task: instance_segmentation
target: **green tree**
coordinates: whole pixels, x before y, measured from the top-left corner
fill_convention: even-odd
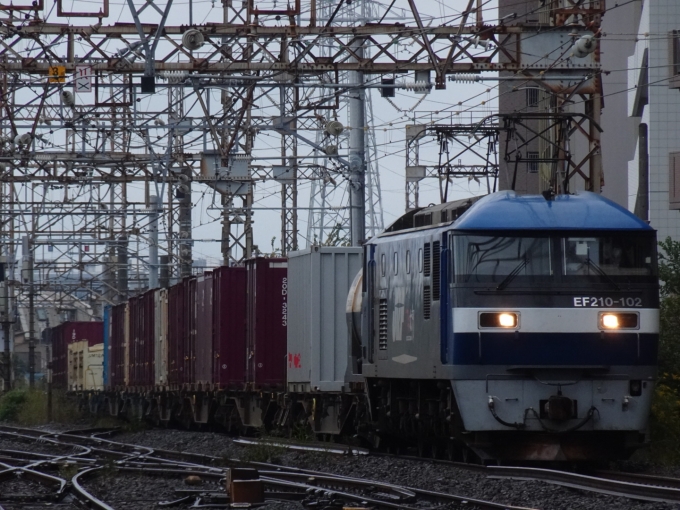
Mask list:
[[[680,243],[668,237],[663,241],[659,243],[659,277],[661,281],[660,326],[659,361],[660,374],[680,374]]]
[[[663,241],[659,242],[659,246],[663,251],[659,251],[659,277],[662,283],[661,288],[661,296],[665,298],[675,296],[680,296],[680,242],[672,240],[669,236]]]
[[[652,436],[652,458],[665,463],[676,464],[680,461],[680,243],[669,238],[659,243],[659,278],[661,282],[659,353],[659,371],[652,408],[651,426]]]

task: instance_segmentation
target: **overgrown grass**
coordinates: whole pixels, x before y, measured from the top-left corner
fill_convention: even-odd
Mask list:
[[[279,463],[283,455],[286,451],[286,448],[274,444],[266,440],[262,440],[257,444],[249,445],[245,447],[241,460],[247,462],[256,462]]]
[[[31,426],[40,425],[48,423],[47,395],[45,391],[24,389],[15,389],[0,397],[0,420],[12,422],[22,425]],[[52,421],[67,424],[76,422],[84,416],[78,409],[76,403],[61,392],[54,392],[52,398]]]

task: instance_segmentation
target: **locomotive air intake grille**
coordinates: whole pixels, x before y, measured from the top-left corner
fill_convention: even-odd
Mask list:
[[[387,350],[387,324],[388,320],[387,303],[387,299],[380,299],[379,304],[379,350]]]
[[[432,265],[433,275],[432,285],[433,295],[433,300],[437,302],[440,298],[440,243],[441,242],[437,241],[433,243],[433,261]]]
[[[424,274],[425,277],[429,277],[431,273],[431,247],[430,243],[426,243],[424,246]]]
[[[431,286],[425,286],[423,293],[423,315],[424,319],[430,319],[431,313]]]

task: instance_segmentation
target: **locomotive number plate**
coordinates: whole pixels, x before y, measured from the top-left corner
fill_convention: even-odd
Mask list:
[[[627,307],[631,308],[642,307],[642,298],[638,297],[623,297],[619,298],[605,297],[589,297],[573,297],[573,307]]]

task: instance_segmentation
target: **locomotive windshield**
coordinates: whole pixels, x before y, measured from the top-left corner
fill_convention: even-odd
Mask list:
[[[656,274],[655,242],[653,236],[627,233],[608,233],[604,235],[590,235],[538,236],[520,235],[512,236],[476,235],[472,234],[454,236],[454,268],[457,283],[497,283],[499,290],[514,283],[530,284],[560,282],[565,284],[583,282],[609,282],[638,280],[643,281]]]

